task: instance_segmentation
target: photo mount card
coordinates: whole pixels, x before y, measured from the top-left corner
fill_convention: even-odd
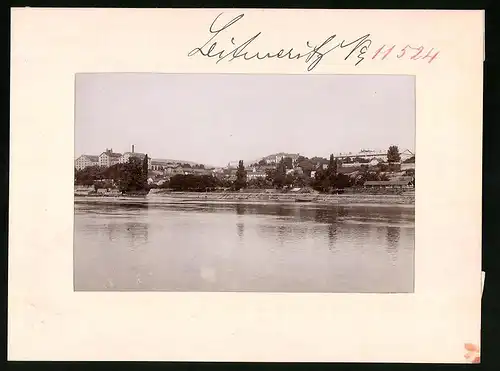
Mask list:
[[[219,361],[467,363],[478,359],[480,332],[481,258],[482,68],[484,53],[484,11],[471,11],[72,9],[25,9],[12,9],[11,137],[9,259],[9,360],[56,360]],[[149,335],[130,350],[133,333],[145,333]],[[33,187],[32,178],[46,179],[48,173],[51,181]],[[470,176],[463,180],[464,165]],[[37,158],[35,167],[27,160]]]

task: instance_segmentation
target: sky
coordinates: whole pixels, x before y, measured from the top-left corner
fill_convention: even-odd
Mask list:
[[[415,81],[413,76],[385,75],[268,75],[214,74],[94,73],[88,74],[77,74],[75,92],[75,157],[83,154],[98,155],[108,148],[121,153],[130,151],[133,144],[136,151],[146,153],[153,158],[184,160],[215,166],[225,166],[231,161],[243,160],[250,161],[278,152],[299,153],[308,157],[319,156],[328,157],[330,153],[356,152],[362,149],[385,149],[392,145],[415,151]]]

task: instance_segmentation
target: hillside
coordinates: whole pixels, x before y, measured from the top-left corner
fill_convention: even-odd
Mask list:
[[[276,153],[265,156],[255,159],[250,160],[248,161],[244,161],[244,163],[249,165],[252,164],[257,163],[262,160],[268,160],[276,158],[276,156],[283,156],[288,157],[297,156],[297,153],[278,152],[279,153]]]
[[[183,164],[188,164],[192,166],[196,165],[200,165],[202,164],[206,167],[215,167],[209,164],[198,162],[189,161],[185,160],[172,159],[168,159],[160,158],[162,159],[156,158],[152,158],[152,161],[158,161]]]

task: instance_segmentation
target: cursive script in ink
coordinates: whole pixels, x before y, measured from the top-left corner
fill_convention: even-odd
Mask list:
[[[314,45],[309,40],[305,44],[307,51],[298,52],[293,48],[281,49],[275,52],[252,52],[249,50],[261,36],[263,32],[259,32],[242,43],[237,43],[234,37],[227,36],[234,47],[229,50],[223,49],[218,47],[218,37],[221,35],[227,35],[229,29],[243,18],[244,14],[239,15],[223,25],[217,27],[215,24],[223,13],[220,13],[214,20],[208,29],[211,36],[203,45],[193,49],[188,53],[188,57],[192,57],[198,54],[204,57],[215,58],[217,63],[226,60],[230,62],[236,59],[250,60],[255,59],[260,60],[278,58],[276,59],[303,60],[308,66],[306,71],[312,71],[323,59],[328,54],[338,48],[343,49],[347,48],[348,52],[344,59],[347,60],[354,56],[356,66],[364,60],[364,55],[368,50],[372,42],[369,34],[364,35],[352,41],[343,40],[339,42],[336,34],[329,36],[321,43]]]

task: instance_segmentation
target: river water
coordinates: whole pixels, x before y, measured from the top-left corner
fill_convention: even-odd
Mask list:
[[[298,292],[375,293],[413,292],[414,280],[414,207],[375,205],[366,206],[358,205],[346,206],[302,204],[236,204],[170,203],[153,205],[147,202],[110,204],[75,201],[74,271],[74,288],[78,291],[166,291]]]

